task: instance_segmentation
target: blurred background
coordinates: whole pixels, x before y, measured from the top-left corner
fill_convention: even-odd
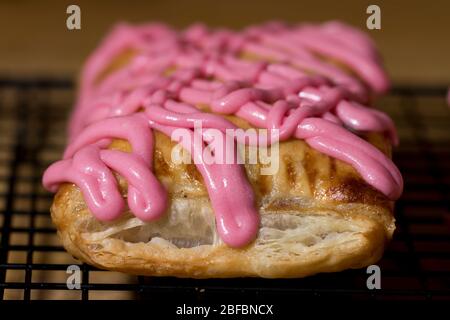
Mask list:
[[[6,76],[29,75],[40,75],[75,76],[83,61],[113,24],[119,21],[141,22],[150,21],[163,21],[178,27],[184,27],[194,22],[201,21],[213,26],[222,26],[238,28],[268,20],[278,19],[290,22],[311,21],[323,21],[333,19],[342,20],[367,31],[376,41],[385,59],[386,66],[395,83],[408,84],[416,84],[445,85],[450,83],[450,56],[449,25],[450,1],[414,1],[408,0],[384,1],[346,0],[334,1],[312,0],[265,0],[251,1],[235,0],[219,1],[203,0],[185,1],[164,0],[142,1],[87,1],[81,0],[59,1],[1,0],[0,5],[0,75]],[[66,27],[66,7],[71,4],[78,4],[81,9],[81,30],[68,31]],[[366,8],[371,4],[378,4],[381,9],[381,30],[366,30]]]

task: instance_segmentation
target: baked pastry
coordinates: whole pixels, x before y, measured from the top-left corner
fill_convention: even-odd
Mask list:
[[[141,275],[205,278],[212,277],[298,277],[365,266],[377,262],[394,230],[393,203],[402,193],[402,176],[390,159],[391,145],[397,143],[395,126],[386,114],[369,107],[374,97],[388,89],[389,84],[373,42],[361,32],[339,22],[332,22],[318,25],[270,23],[251,27],[239,32],[194,25],[181,33],[161,24],[134,26],[122,24],[117,26],[88,60],[81,76],[78,100],[70,122],[69,143],[62,160],[51,165],[44,174],[43,183],[48,190],[57,192],[51,209],[52,217],[65,248],[74,256],[96,267]],[[232,151],[231,162],[206,162],[204,155],[214,156]],[[233,131],[232,144],[215,144],[220,138],[228,138]],[[252,150],[259,154],[255,162],[249,161]],[[267,174],[271,164],[269,160],[277,162],[276,169]],[[253,131],[256,141],[244,135]]]

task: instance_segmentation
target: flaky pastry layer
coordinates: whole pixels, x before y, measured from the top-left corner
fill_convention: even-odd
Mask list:
[[[247,247],[238,249],[229,247],[221,241],[216,231],[214,216],[201,176],[193,164],[174,164],[170,159],[170,151],[174,144],[168,137],[156,132],[155,173],[169,191],[170,205],[164,217],[155,222],[144,223],[128,212],[119,220],[107,223],[98,221],[89,211],[78,188],[71,184],[65,184],[58,190],[51,212],[64,246],[72,255],[99,268],[143,275],[203,278],[214,277],[263,277],[270,278],[301,277],[323,272],[332,272],[369,265],[377,261],[381,256],[387,240],[391,238],[395,225],[390,202],[381,194],[366,184],[350,166],[315,151],[298,139],[280,143],[280,170],[273,176],[260,176],[260,165],[245,165],[246,171],[255,193],[257,205],[262,219],[257,239]],[[371,135],[370,140],[388,153],[389,147],[380,135]],[[117,140],[112,143],[111,148],[124,151],[130,151],[128,142]],[[125,180],[117,175],[124,198],[127,188]]]

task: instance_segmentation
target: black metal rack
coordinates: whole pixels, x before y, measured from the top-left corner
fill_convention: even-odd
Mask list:
[[[450,111],[445,102],[446,87],[397,87],[378,104],[393,117],[399,129],[401,145],[393,155],[405,178],[405,193],[396,206],[397,230],[394,239],[379,264],[382,274],[382,290],[369,290],[366,286],[367,273],[365,269],[326,274],[295,280],[233,279],[196,280],[190,279],[134,277],[96,269],[75,260],[59,245],[49,214],[52,195],[41,188],[41,174],[48,164],[59,158],[65,142],[65,125],[73,100],[73,84],[68,80],[48,79],[18,80],[0,79],[0,300],[17,299],[23,300],[46,299],[145,299],[166,293],[173,295],[187,296],[197,301],[203,301],[209,297],[225,297],[231,295],[262,296],[273,295],[291,297],[348,297],[360,299],[450,299]],[[79,264],[82,274],[81,290],[68,290],[66,283],[68,265]]]

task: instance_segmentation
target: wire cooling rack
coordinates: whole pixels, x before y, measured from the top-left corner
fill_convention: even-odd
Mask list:
[[[365,269],[319,275],[303,279],[277,280],[251,279],[218,279],[204,280],[136,277],[113,272],[101,271],[75,260],[61,247],[49,215],[52,196],[41,187],[42,172],[49,164],[60,157],[65,143],[65,127],[74,97],[73,85],[70,81],[54,79],[0,79],[0,300],[71,299],[81,300],[104,299],[147,299],[164,294],[182,297],[188,296],[196,301],[204,301],[209,298],[242,295],[248,296],[317,297],[372,299],[450,299],[450,110],[445,104],[446,87],[396,87],[390,95],[379,101],[378,106],[392,116],[398,127],[402,145],[395,151],[394,158],[405,178],[405,192],[396,206],[397,230],[394,238],[380,263],[382,290],[368,290],[366,284],[367,274]],[[81,290],[69,290],[66,284],[68,265],[78,265],[82,273]]]

